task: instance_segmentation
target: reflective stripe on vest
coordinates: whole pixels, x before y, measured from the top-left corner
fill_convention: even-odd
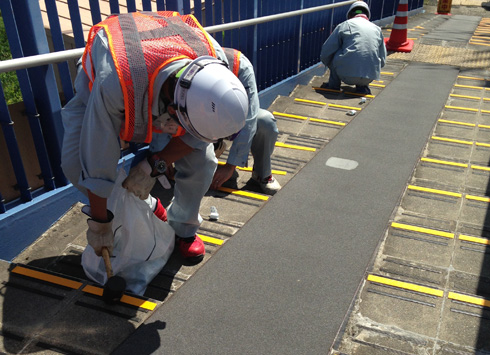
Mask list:
[[[104,29],[115,66],[119,78],[124,99],[125,111],[125,123],[121,125],[120,138],[125,141],[150,143],[152,135],[152,114],[151,110],[153,95],[153,82],[161,69],[172,62],[181,59],[194,59],[203,55],[216,56],[215,50],[207,34],[195,18],[191,15],[180,16],[177,12],[160,11],[158,12],[140,12],[115,15],[110,17],[91,28],[83,58],[83,66],[92,87],[95,75],[91,52],[94,39],[100,29]]]
[[[225,54],[229,64],[229,68],[238,78],[240,64],[240,60],[241,52],[232,48],[226,48],[224,47],[222,48]]]

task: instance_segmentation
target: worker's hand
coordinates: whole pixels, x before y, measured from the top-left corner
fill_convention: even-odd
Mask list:
[[[222,186],[222,184],[229,180],[232,176],[235,170],[236,166],[227,163],[227,164],[218,167],[214,175],[211,185],[211,189],[217,190],[218,188]]]
[[[152,169],[146,158],[141,161],[141,162],[132,168],[130,170],[128,177],[123,181],[122,186],[134,194],[142,200],[147,199],[149,194],[155,183],[156,177],[151,177]]]
[[[81,208],[83,213],[90,217],[87,221],[88,227],[87,234],[87,239],[88,243],[95,251],[96,255],[101,256],[102,248],[105,247],[108,249],[110,255],[112,255],[114,236],[112,229],[112,221],[114,217],[111,211],[107,210],[107,221],[102,222],[94,220],[92,217],[92,212],[90,206],[86,205]]]
[[[102,254],[102,248],[105,247],[108,249],[110,255],[112,255],[113,246],[114,240],[114,235],[112,229],[112,220],[107,222],[98,222],[92,219],[88,219],[87,222],[88,223],[87,238],[88,243],[94,250],[96,255],[101,256]]]

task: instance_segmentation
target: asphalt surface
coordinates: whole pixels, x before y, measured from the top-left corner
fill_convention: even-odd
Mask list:
[[[490,34],[486,34],[487,12],[483,7],[457,7],[451,16],[436,15],[433,6],[426,6],[426,12],[409,18],[408,35],[415,43],[412,53],[391,53],[381,79],[371,84],[372,95],[363,102],[346,85],[341,93],[318,89],[329,75],[316,76],[287,95],[278,96],[268,107],[275,114],[281,134],[273,158],[273,169],[284,188],[273,197],[263,196],[249,180],[250,172],[240,170],[226,191],[209,191],[202,204],[203,225],[200,232],[205,237],[207,256],[198,266],[187,265],[175,254],[151,284],[143,297],[127,294],[120,304],[108,306],[101,301],[99,287],[86,279],[80,266],[80,255],[85,245],[85,222],[77,204],[11,263],[1,263],[0,277],[3,281],[1,350],[7,353],[150,354],[490,354],[489,330],[490,300],[490,261],[488,257],[488,183],[490,179],[490,109],[488,83]],[[172,193],[156,186],[153,193],[168,203]],[[216,206],[221,215],[218,221],[208,220],[210,206]],[[385,37],[390,35],[389,28],[384,28]]]

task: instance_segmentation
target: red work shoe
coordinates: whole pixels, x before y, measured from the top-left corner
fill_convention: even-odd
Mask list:
[[[156,198],[157,202],[153,212],[155,216],[162,220],[162,221],[167,222],[167,212],[166,210],[161,203],[160,199]]]
[[[204,257],[205,253],[204,243],[196,234],[194,237],[187,238],[183,238],[177,237],[176,241],[179,250],[183,258],[193,263],[198,263],[202,261]]]

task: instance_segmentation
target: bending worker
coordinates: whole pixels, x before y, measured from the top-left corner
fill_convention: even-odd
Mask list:
[[[168,222],[174,228],[177,239],[177,246],[184,258],[194,262],[201,261],[205,254],[203,242],[196,234],[202,220],[199,211],[201,200],[211,184],[217,165],[213,144],[217,139],[244,136],[250,142],[255,133],[256,118],[250,98],[244,86],[221,59],[226,60],[223,50],[204,30],[193,16],[181,16],[173,12],[162,11],[154,13],[146,12],[115,15],[92,27],[79,71],[75,81],[76,96],[61,110],[65,131],[62,154],[62,166],[65,174],[76,187],[88,196],[92,214],[88,221],[87,240],[98,256],[104,246],[111,250],[113,245],[112,214],[107,208],[107,200],[113,188],[120,154],[120,141],[150,143],[149,155],[131,169],[123,186],[142,199],[147,199],[157,178],[162,178],[174,162],[176,170],[173,200],[167,211]]]
[[[347,13],[347,20],[338,25],[322,46],[320,57],[322,62],[330,71],[328,88],[336,90],[340,90],[341,82],[351,85],[356,85],[356,92],[362,94],[371,94],[368,84],[375,80],[379,79],[381,68],[385,65],[386,57],[386,50],[382,33],[381,28],[369,21],[370,17],[370,10],[368,5],[362,1],[357,1],[352,4]]]

